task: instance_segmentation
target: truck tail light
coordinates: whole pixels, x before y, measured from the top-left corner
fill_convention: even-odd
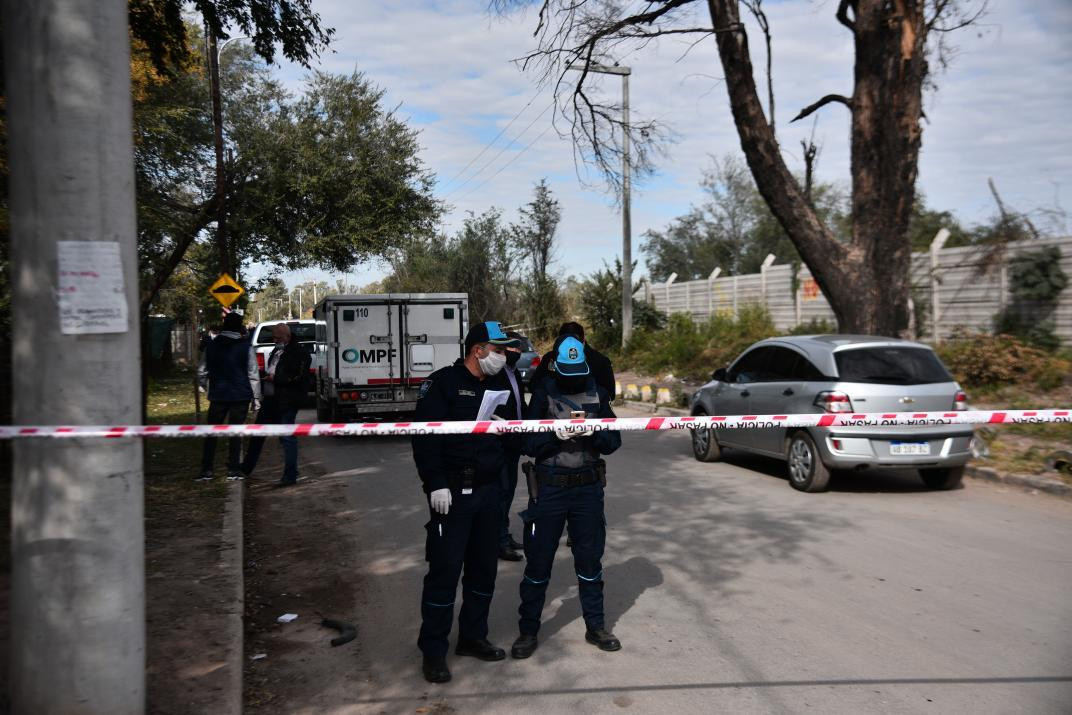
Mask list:
[[[955,395],[952,409],[956,411],[967,411],[969,408],[968,401],[968,397],[964,391],[958,390]]]
[[[529,368],[533,369],[537,368],[541,364],[542,358],[538,355],[533,357]]]
[[[835,391],[825,391],[818,394],[814,402],[815,405],[830,413],[850,413],[854,411],[849,396],[843,392]]]
[[[256,359],[259,370],[265,370],[265,358],[263,353],[258,352],[256,355]]]

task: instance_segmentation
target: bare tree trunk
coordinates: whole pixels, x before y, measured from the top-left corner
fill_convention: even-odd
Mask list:
[[[869,325],[861,308],[860,293],[844,279],[850,271],[863,269],[863,253],[851,246],[842,245],[821,221],[783,160],[773,131],[765,118],[755,84],[746,35],[740,21],[737,0],[709,0],[708,4],[715,28],[739,27],[736,32],[720,32],[715,36],[725,76],[732,111],[743,150],[759,191],[794,244],[832,308],[842,332],[868,332]]]
[[[883,0],[859,0],[852,5],[856,14],[855,23],[839,12],[839,19],[854,31],[856,45],[855,90],[852,99],[830,94],[799,113],[797,120],[832,102],[846,104],[852,112],[853,234],[848,244],[840,243],[820,219],[783,160],[773,130],[765,120],[755,83],[746,34],[740,22],[738,0],[707,0],[714,28],[738,28],[732,32],[718,32],[716,38],[731,106],[743,150],[759,190],[806,263],[837,317],[840,331],[897,336],[908,326],[910,245],[906,233],[912,205],[920,141],[921,91],[927,68],[922,53],[926,30],[919,1],[894,0],[890,9]]]
[[[855,3],[855,79],[852,113],[852,188],[853,243],[863,251],[872,277],[867,292],[872,312],[872,332],[896,336],[908,328],[909,312],[911,245],[906,237],[915,194],[919,150],[921,145],[922,84],[928,68],[922,51],[926,31],[921,0],[860,0]]]

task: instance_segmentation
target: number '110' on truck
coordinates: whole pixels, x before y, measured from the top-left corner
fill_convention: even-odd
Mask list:
[[[316,322],[316,349],[319,355],[316,383],[317,418],[321,422],[339,422],[365,415],[414,411],[420,384],[434,371],[449,365],[462,356],[464,337],[468,329],[468,299],[466,293],[395,293],[368,295],[329,295],[319,302],[313,311]]]

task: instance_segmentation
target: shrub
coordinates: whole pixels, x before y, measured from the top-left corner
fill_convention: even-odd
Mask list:
[[[837,333],[836,326],[825,319],[817,318],[813,318],[808,321],[800,324],[790,330],[788,334],[793,335],[819,335]]]
[[[965,387],[989,387],[1022,383],[1035,384],[1039,389],[1051,390],[1060,386],[1072,368],[1071,362],[1029,345],[1010,335],[999,335],[960,333],[937,348],[938,354],[957,380]]]
[[[677,377],[706,379],[714,369],[725,366],[748,346],[757,341],[777,334],[767,310],[760,306],[746,306],[741,308],[737,318],[725,313],[720,313],[703,322],[695,323],[688,314],[675,314],[670,317],[665,328],[661,330],[637,330],[626,351],[626,360],[638,369],[651,374],[673,372]]]

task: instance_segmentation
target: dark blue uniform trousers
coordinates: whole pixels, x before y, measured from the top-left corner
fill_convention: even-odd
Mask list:
[[[568,525],[583,617],[587,627],[594,629],[604,628],[602,564],[606,534],[603,485],[596,483],[574,487],[539,486],[538,502],[529,501],[528,509],[522,515],[525,525],[523,540],[526,558],[526,567],[520,587],[519,630],[522,635],[537,635],[555,554],[565,525]]]
[[[473,488],[473,494],[462,494],[460,490],[452,489],[452,503],[446,516],[431,511],[431,520],[427,523],[426,558],[430,566],[424,581],[421,606],[422,620],[418,645],[423,654],[430,657],[445,657],[449,649],[448,637],[450,633],[459,576],[462,581],[462,605],[459,616],[459,639],[477,640],[486,638],[488,633],[488,614],[494,589],[498,560],[501,488],[497,482]]]

